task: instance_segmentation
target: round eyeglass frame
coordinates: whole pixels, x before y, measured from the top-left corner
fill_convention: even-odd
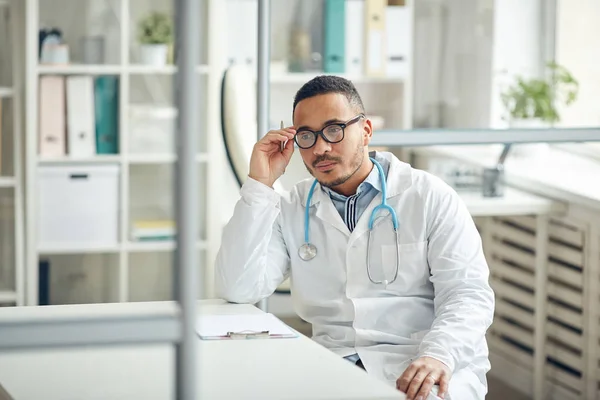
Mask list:
[[[341,142],[345,136],[345,128],[357,122],[362,118],[365,118],[365,115],[361,113],[347,121],[343,123],[334,123],[326,125],[324,128],[318,131],[313,131],[306,129],[301,132],[310,132],[314,134],[314,139],[313,143],[309,146],[302,146],[297,138],[298,132],[294,137],[294,142],[302,149],[307,149],[311,148],[315,145],[317,141],[319,136],[325,141],[333,144]],[[328,139],[324,133],[325,130],[332,126],[339,126],[342,130],[342,132],[340,140],[334,141]]]

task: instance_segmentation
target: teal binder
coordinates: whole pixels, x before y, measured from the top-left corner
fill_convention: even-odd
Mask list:
[[[345,0],[325,0],[324,25],[324,71],[328,73],[345,73],[345,26],[346,22],[345,7]]]
[[[97,154],[118,154],[119,130],[119,78],[115,76],[100,76],[95,79],[95,113]]]

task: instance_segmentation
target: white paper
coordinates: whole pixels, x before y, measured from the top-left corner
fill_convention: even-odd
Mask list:
[[[272,314],[261,314],[248,315],[204,315],[199,317],[196,328],[199,335],[203,338],[215,338],[226,337],[228,332],[245,333],[269,331],[269,336],[276,336],[293,337],[297,336],[291,329]]]

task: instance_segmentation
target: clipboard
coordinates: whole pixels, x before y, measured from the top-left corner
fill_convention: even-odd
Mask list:
[[[260,314],[220,315],[204,315],[200,316],[197,322],[196,329],[198,336],[204,340],[236,340],[259,339],[288,338],[294,338],[299,337],[297,333],[272,314],[268,313],[258,313]]]

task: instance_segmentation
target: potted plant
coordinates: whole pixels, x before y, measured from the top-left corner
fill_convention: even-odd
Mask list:
[[[578,83],[570,72],[565,68],[551,61],[547,66],[551,73],[549,79],[532,78],[528,80],[518,75],[514,84],[501,94],[502,102],[510,118],[510,127],[547,127],[561,120],[556,106],[561,102],[566,106],[570,105],[576,100],[578,92]]]
[[[138,28],[138,39],[140,43],[140,59],[143,64],[159,66],[163,66],[166,64],[170,46],[173,40],[173,25],[172,18],[168,15],[164,13],[154,11],[139,21]]]
[[[550,61],[547,65],[550,73],[547,79],[534,78],[526,79],[521,76],[517,76],[514,83],[505,91],[501,94],[501,99],[506,111],[509,122],[510,128],[543,128],[551,126],[561,120],[557,106],[561,104],[568,106],[574,103],[577,98],[579,86],[578,82],[566,68]],[[545,151],[548,147],[547,143],[519,145],[515,148],[517,155],[531,154],[531,150],[538,151]]]

